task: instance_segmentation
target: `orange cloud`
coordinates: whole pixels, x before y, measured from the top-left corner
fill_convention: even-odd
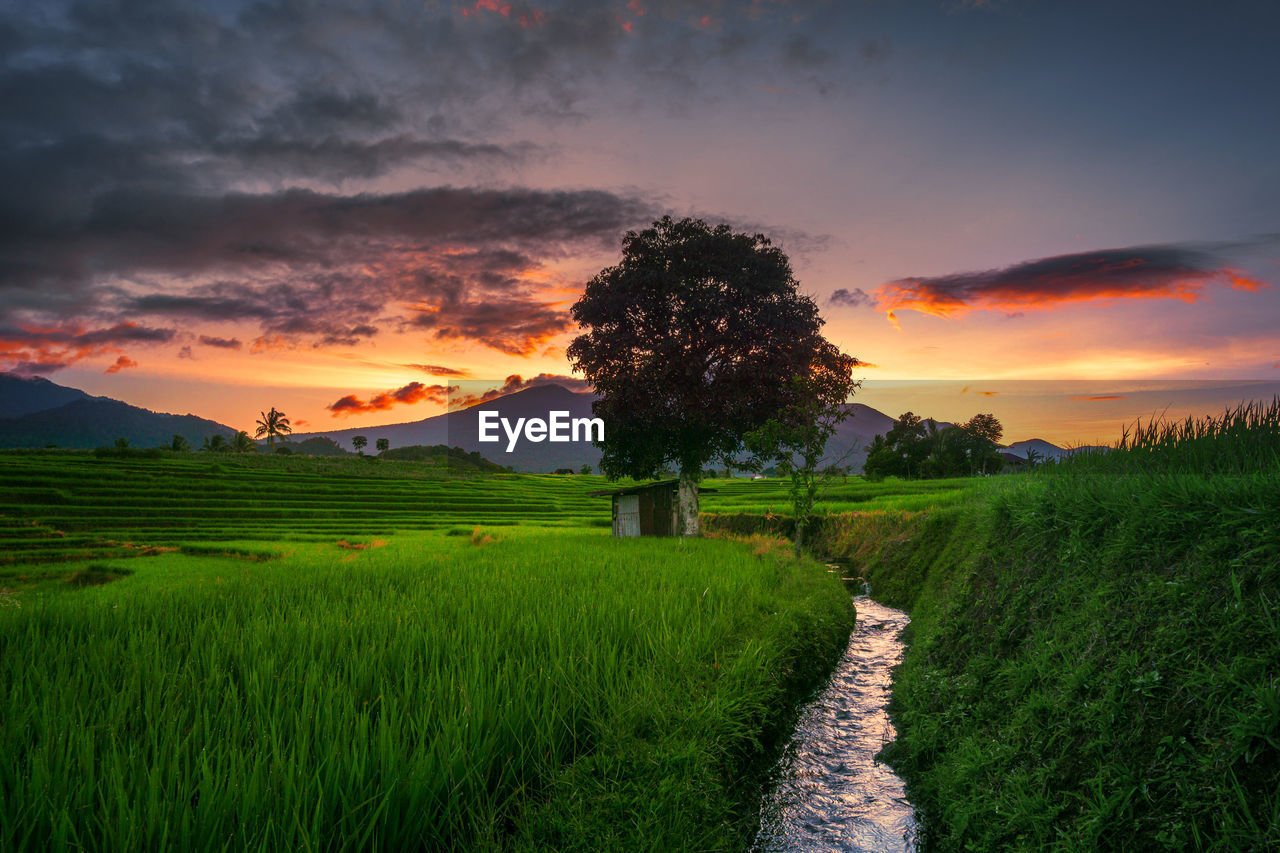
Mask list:
[[[475,383],[469,383],[467,389],[460,385],[450,386],[448,403],[451,411],[470,407],[530,388],[548,385],[558,385],[574,392],[591,392],[594,388],[585,380],[572,376],[552,374],[543,372],[526,380],[517,374],[509,375],[501,386],[475,388]]]
[[[118,357],[115,363],[108,367],[104,372],[108,374],[112,374],[117,373],[124,369],[137,367],[139,363],[126,356],[122,355]]]
[[[177,334],[174,329],[151,328],[132,322],[122,322],[110,327],[87,330],[81,327],[66,328],[23,325],[16,328],[0,326],[0,367],[25,376],[48,374],[67,367],[83,359],[120,352],[122,343],[131,345],[167,343]],[[137,366],[131,363],[117,366],[107,372],[115,372],[126,367]]]
[[[878,308],[890,314],[903,308],[945,318],[976,310],[994,310],[1008,313],[1047,308],[1078,302],[1118,299],[1176,299],[1190,303],[1202,298],[1208,286],[1217,285],[1255,293],[1269,286],[1221,263],[1219,259],[1205,251],[1172,246],[1112,249],[1039,259],[992,270],[927,277],[913,277],[890,281],[873,291]],[[896,316],[889,316],[890,321],[897,325]]]
[[[420,382],[414,381],[398,389],[374,395],[367,402],[353,395],[346,395],[328,406],[334,417],[388,410],[399,404],[410,405],[426,400],[442,403],[447,399],[447,387],[442,385],[427,386]]]
[[[1124,399],[1129,395],[1095,395],[1093,396],[1074,396],[1069,399],[1073,401],[1107,401]]]

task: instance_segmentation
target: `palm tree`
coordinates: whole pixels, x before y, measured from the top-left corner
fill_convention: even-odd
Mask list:
[[[292,429],[289,420],[285,414],[272,407],[270,411],[261,413],[262,417],[257,422],[257,428],[255,432],[255,437],[260,438],[266,435],[270,449],[273,453],[275,449],[275,437],[280,437],[292,433]]]
[[[222,452],[229,449],[225,436],[219,434],[215,434],[211,436],[206,436],[203,443],[202,450],[206,452]]]
[[[256,446],[246,431],[239,431],[234,436],[231,443],[231,451],[238,453],[243,453],[256,451]]]

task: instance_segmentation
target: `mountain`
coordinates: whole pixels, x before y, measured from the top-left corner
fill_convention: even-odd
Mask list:
[[[883,435],[893,427],[895,419],[865,404],[853,403],[845,405],[851,416],[839,424],[834,435],[829,440],[820,466],[832,465],[849,466],[854,472],[860,472],[867,456],[866,450],[876,435]],[[936,422],[940,428],[948,428],[954,424],[947,422]],[[935,423],[930,419],[924,419],[924,424]]]
[[[1004,451],[1012,454],[1022,459],[1026,459],[1028,450],[1034,450],[1038,455],[1040,459],[1058,459],[1081,451],[1110,450],[1107,446],[1092,445],[1064,448],[1041,439],[1028,439],[1010,444]]]
[[[235,429],[197,416],[159,413],[50,382],[0,373],[0,447],[45,447],[91,448],[111,444],[121,436],[137,448],[168,444],[174,434],[181,434],[197,449],[207,435],[231,436]],[[592,418],[593,393],[573,392],[558,384],[530,388],[466,409],[405,423],[294,434],[288,440],[295,449],[304,442],[322,446],[325,438],[336,442],[341,449],[354,450],[351,439],[358,434],[367,437],[371,453],[378,439],[387,438],[393,448],[444,445],[478,453],[490,461],[519,471],[548,472],[563,468],[599,467],[600,450],[586,442],[554,443],[519,440],[510,452],[502,428],[497,428],[498,442],[479,442],[480,414],[493,411],[513,425],[520,418],[547,418],[550,411],[567,411],[569,419]],[[851,416],[840,424],[830,441],[822,464],[841,464],[860,470],[873,437],[887,432],[895,422],[892,417],[861,403],[846,404]],[[1013,443],[1006,451],[1023,459],[1030,448],[1045,458],[1055,458],[1070,452],[1038,438]]]
[[[1027,458],[1028,452],[1034,450],[1040,459],[1056,459],[1067,454],[1068,450],[1041,439],[1034,438],[1011,443],[1004,451],[1024,460]]]
[[[387,438],[393,448],[415,445],[447,445],[481,453],[487,460],[522,471],[546,473],[561,468],[579,469],[583,464],[598,467],[601,454],[598,448],[584,442],[554,443],[546,441],[535,443],[521,439],[509,453],[505,437],[496,443],[479,441],[479,420],[482,412],[495,412],[513,425],[520,418],[546,418],[551,411],[566,411],[569,418],[592,418],[591,404],[596,398],[595,394],[573,392],[559,385],[543,385],[527,389],[468,408],[411,422],[375,427],[364,427],[298,434],[291,437],[294,442],[317,437],[331,438],[345,449],[354,449],[350,439],[356,435],[366,436],[371,450],[378,439]],[[504,435],[500,426],[496,434]]]
[[[294,442],[320,436],[334,439],[344,448],[352,448],[351,437],[364,435],[372,448],[378,438],[387,438],[393,447],[444,444],[482,453],[486,458],[519,471],[550,472],[560,468],[579,469],[583,464],[598,469],[601,453],[594,446],[580,442],[560,444],[519,441],[511,452],[506,452],[507,442],[485,443],[478,441],[480,412],[493,411],[512,423],[519,418],[547,418],[550,411],[567,411],[570,418],[590,418],[595,394],[569,391],[562,386],[552,384],[526,389],[474,407],[416,421],[379,427],[365,427],[301,434],[292,437]],[[865,448],[877,434],[883,434],[893,426],[894,419],[863,403],[846,404],[852,416],[841,423],[828,445],[824,464],[849,465],[859,471],[866,457]]]
[[[32,413],[58,407],[77,400],[91,399],[89,395],[80,390],[58,385],[44,378],[25,378],[7,372],[0,374],[0,419],[19,417]]]
[[[236,431],[220,423],[190,415],[175,415],[155,412],[108,398],[91,396],[79,390],[57,385],[47,380],[29,380],[4,374],[0,378],[0,428],[0,448],[43,447],[53,445],[66,448],[85,449],[112,444],[117,438],[124,437],[135,447],[153,447],[169,443],[175,434],[183,435],[193,447],[199,447],[206,435],[220,434],[230,438]]]

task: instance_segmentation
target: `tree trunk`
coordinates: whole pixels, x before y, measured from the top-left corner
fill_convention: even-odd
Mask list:
[[[678,498],[677,535],[698,537],[700,533],[698,514],[698,506],[697,483],[692,475],[682,471],[679,478],[678,489]]]

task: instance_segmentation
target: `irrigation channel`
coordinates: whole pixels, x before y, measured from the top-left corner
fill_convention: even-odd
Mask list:
[[[903,645],[899,636],[910,620],[905,613],[880,604],[865,595],[857,595],[857,621],[843,658],[821,693],[801,711],[795,730],[774,772],[774,783],[762,806],[761,828],[752,849],[758,853],[781,853],[785,851],[915,851],[917,831],[914,809],[905,797],[904,783],[888,766],[877,761],[876,754],[897,735],[886,710],[890,696],[891,670],[902,661]]]

